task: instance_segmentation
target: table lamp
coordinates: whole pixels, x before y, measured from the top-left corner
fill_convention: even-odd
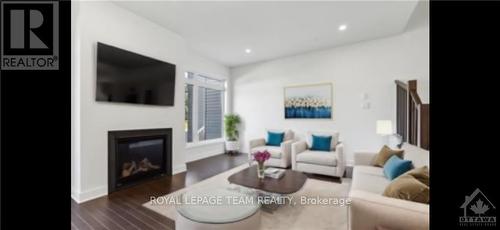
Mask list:
[[[377,134],[385,136],[386,135],[392,135],[393,133],[392,125],[392,121],[390,120],[377,120],[376,127],[376,132]]]
[[[387,145],[389,144],[389,136],[393,134],[392,123],[392,121],[390,120],[377,120],[376,125],[376,133],[383,136],[384,140],[384,144]]]

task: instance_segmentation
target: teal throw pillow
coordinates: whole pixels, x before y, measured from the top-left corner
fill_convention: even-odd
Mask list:
[[[318,136],[312,135],[312,145],[311,150],[320,151],[331,151],[331,142],[333,137],[331,136]]]
[[[404,160],[395,155],[393,155],[393,156],[389,158],[383,167],[384,174],[388,179],[392,180],[396,178],[402,174],[412,169],[412,162],[408,160]]]
[[[283,141],[284,137],[284,133],[285,132],[279,133],[268,132],[268,136],[266,145],[271,146],[280,146]]]

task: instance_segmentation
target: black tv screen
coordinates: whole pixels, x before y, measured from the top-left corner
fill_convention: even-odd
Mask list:
[[[118,102],[140,104],[174,106],[175,83],[176,67],[175,65],[118,48],[106,44],[98,43],[97,48],[97,74],[96,101]]]

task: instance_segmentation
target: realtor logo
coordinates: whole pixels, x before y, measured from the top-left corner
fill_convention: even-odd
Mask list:
[[[465,202],[461,206],[464,212],[464,214],[459,219],[460,226],[481,227],[492,227],[496,226],[496,215],[492,212],[496,210],[496,208],[482,192],[478,188],[469,196],[465,196]]]
[[[59,26],[58,28],[59,16],[58,12],[59,8],[58,2],[32,1],[9,1],[5,2],[1,2],[1,54],[1,69],[6,70],[55,70],[59,69]]]

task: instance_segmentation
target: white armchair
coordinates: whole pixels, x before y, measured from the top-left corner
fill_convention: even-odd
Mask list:
[[[343,177],[345,169],[345,160],[343,150],[343,144],[338,141],[339,133],[337,132],[309,132],[307,135],[307,141],[300,141],[292,144],[292,169],[298,171],[310,173],[326,175],[328,176]],[[312,143],[312,134],[321,136],[330,135],[332,136],[331,148],[329,152],[310,150]]]
[[[285,168],[289,167],[291,163],[291,147],[294,140],[294,135],[293,131],[289,130],[268,130],[271,132],[284,132],[284,136],[283,141],[279,146],[270,146],[266,145],[266,141],[265,138],[261,138],[250,140],[249,147],[250,151],[249,152],[249,159],[251,159],[254,152],[260,151],[267,150],[271,155],[270,159],[265,162],[265,166],[269,166]]]

